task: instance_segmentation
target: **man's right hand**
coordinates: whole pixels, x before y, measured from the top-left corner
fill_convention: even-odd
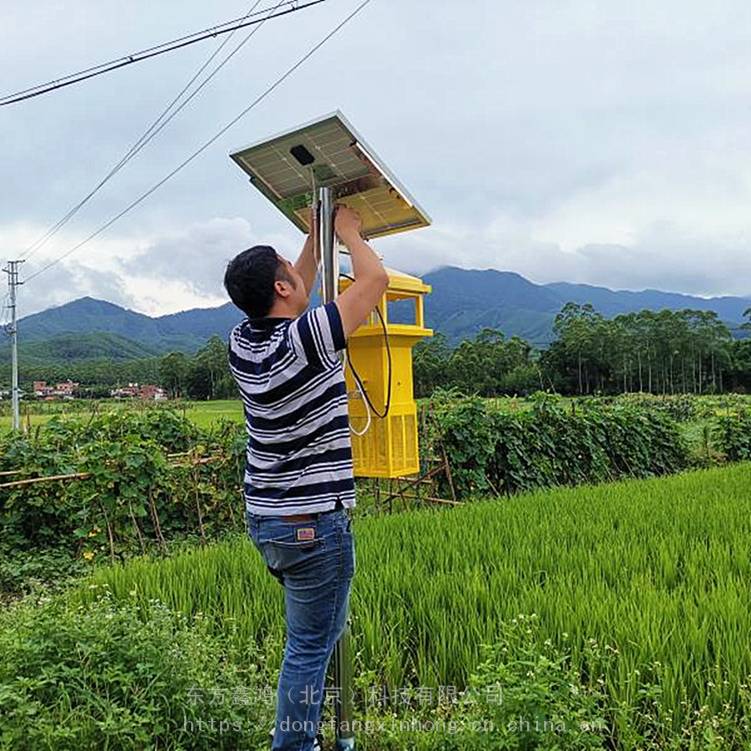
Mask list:
[[[337,236],[341,242],[346,243],[354,237],[359,238],[362,226],[362,222],[358,213],[354,210],[342,205],[337,205],[334,221],[334,228]]]
[[[388,286],[388,276],[378,256],[361,237],[360,233],[362,224],[357,212],[344,206],[339,206],[335,219],[335,230],[338,237],[347,247],[350,253],[354,278],[354,282],[337,298],[336,303],[340,311],[345,337],[347,337],[366,321],[371,312],[381,299]]]

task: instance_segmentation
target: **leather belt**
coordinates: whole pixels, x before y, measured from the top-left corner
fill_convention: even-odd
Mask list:
[[[322,515],[330,513],[345,508],[339,499],[337,500],[335,508],[322,512],[309,513],[286,515],[279,517],[285,521],[293,522],[300,521],[314,521]]]

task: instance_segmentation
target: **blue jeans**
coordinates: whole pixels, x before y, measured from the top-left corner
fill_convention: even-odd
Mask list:
[[[264,559],[269,570],[285,587],[286,643],[277,692],[276,724],[272,751],[310,751],[318,731],[323,700],[326,670],[334,647],[345,628],[349,603],[350,587],[355,568],[354,540],[351,529],[351,518],[346,510],[337,510],[318,516],[315,521],[285,521],[283,517],[274,517],[246,514],[248,534]]]

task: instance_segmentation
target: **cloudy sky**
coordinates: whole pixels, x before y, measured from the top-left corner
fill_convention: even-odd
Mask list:
[[[225,302],[220,283],[224,265],[234,253],[257,241],[270,242],[291,257],[303,242],[300,233],[257,194],[227,155],[231,150],[340,108],[429,212],[434,226],[374,243],[390,266],[420,272],[445,264],[516,271],[537,282],[576,281],[627,289],[657,288],[707,295],[751,295],[751,4],[743,0],[632,2],[609,0],[373,0],[361,13],[280,87],[181,172],[103,234],[21,288],[20,313],[26,314],[88,293],[152,315]],[[221,37],[21,104],[0,108],[0,245],[2,258],[18,257],[97,184],[220,44]],[[225,125],[356,6],[359,0],[329,0],[319,6],[266,24],[165,129],[24,266],[26,277],[74,246],[161,179]],[[95,0],[5,0],[0,7],[0,95],[244,15],[254,1],[170,2]],[[248,32],[240,30],[223,51],[228,53]]]

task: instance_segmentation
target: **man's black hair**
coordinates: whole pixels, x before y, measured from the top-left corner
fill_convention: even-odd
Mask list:
[[[274,284],[276,280],[284,280],[294,284],[287,271],[283,261],[271,246],[258,245],[241,252],[229,262],[224,277],[224,285],[233,303],[250,318],[260,318],[266,316],[273,304],[275,295]]]

